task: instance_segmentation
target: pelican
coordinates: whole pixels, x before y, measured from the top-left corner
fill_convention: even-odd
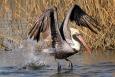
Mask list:
[[[89,47],[87,45],[82,37],[80,32],[77,30],[73,28],[70,28],[70,26],[68,24],[69,21],[74,22],[79,26],[83,26],[88,28],[95,33],[96,33],[101,29],[98,27],[98,23],[91,17],[82,10],[79,6],[75,4],[75,5],[71,7],[69,11],[68,11],[66,16],[62,22],[61,25],[58,24],[57,9],[56,7],[51,7],[44,12],[43,13],[42,15],[38,17],[37,22],[36,20],[35,24],[30,31],[28,35],[30,36],[28,37],[34,40],[37,40],[38,44],[41,38],[41,36],[43,41],[45,40],[49,40],[50,37],[51,43],[51,47],[49,48],[43,48],[42,52],[48,53],[54,56],[55,59],[66,59],[64,60],[69,61],[69,64],[71,68],[73,67],[72,62],[67,58],[73,55],[79,51],[80,51],[81,47],[81,45],[85,45],[84,46],[90,54],[91,52],[91,51]],[[61,66],[58,61],[58,72],[61,68]]]

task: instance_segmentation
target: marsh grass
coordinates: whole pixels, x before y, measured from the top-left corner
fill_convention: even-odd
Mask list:
[[[100,28],[101,26],[101,31],[97,34],[92,33],[89,29],[78,27],[80,26],[76,27],[80,30],[88,44],[94,49],[100,48],[107,49],[114,49],[115,47],[115,0],[0,0],[0,38],[5,37],[9,38],[9,37],[13,39],[14,40],[22,40],[27,38],[27,34],[30,29],[33,25],[34,22],[36,18],[37,17],[44,11],[49,7],[54,6],[58,7],[57,8],[58,14],[59,18],[58,16],[59,21],[63,21],[62,20],[67,13],[67,12],[72,5],[77,4],[85,11],[96,20],[98,21]],[[71,23],[69,24],[73,27],[75,27],[75,23]]]

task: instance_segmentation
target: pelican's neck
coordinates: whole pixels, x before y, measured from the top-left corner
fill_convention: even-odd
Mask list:
[[[72,38],[72,42],[71,47],[76,50],[79,51],[81,47],[81,46],[80,42],[75,40]]]
[[[70,28],[72,41],[71,47],[77,50],[78,52],[80,50],[81,46],[80,42],[76,40],[78,39],[75,40],[73,37],[73,35],[78,33],[79,35],[79,31],[78,30],[74,28]]]

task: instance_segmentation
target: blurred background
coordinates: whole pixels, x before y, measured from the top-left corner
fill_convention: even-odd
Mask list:
[[[89,29],[79,27],[79,26],[77,27],[83,35],[88,44],[93,48],[91,49],[115,49],[115,0],[0,0],[0,48],[4,48],[3,41],[7,39],[16,43],[17,44],[18,44],[22,41],[26,39],[27,39],[27,35],[29,31],[32,27],[37,17],[41,15],[48,7],[52,6],[56,6],[57,8],[58,13],[58,17],[59,21],[62,21],[67,13],[67,12],[72,5],[77,4],[89,15],[93,17],[94,19],[98,21],[98,22],[101,27],[101,31],[97,34],[92,33]],[[75,23],[70,23],[69,22],[70,26],[74,27],[75,25]]]

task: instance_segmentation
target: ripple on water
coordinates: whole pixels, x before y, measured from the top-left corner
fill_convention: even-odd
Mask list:
[[[73,65],[73,70],[71,70],[67,67],[69,66],[65,66],[66,64],[63,60],[62,63],[62,67],[63,67],[60,73],[57,72],[57,68],[55,60],[51,60],[54,58],[44,55],[46,54],[41,54],[35,55],[34,46],[33,41],[31,44],[31,41],[22,42],[25,44],[20,48],[20,47],[11,51],[7,51],[2,53],[0,53],[0,77],[115,77],[115,61],[113,61],[115,58],[115,53],[110,54],[110,53],[106,55],[106,52],[99,54],[101,53],[96,53],[96,54],[92,56],[86,55],[85,56],[80,54],[74,56],[70,58],[72,60],[74,67]],[[36,64],[38,68],[36,69],[18,69],[28,64],[29,63],[35,63],[35,66]],[[40,61],[41,62],[45,62],[46,64],[43,66],[39,66]],[[31,68],[33,68],[32,66]]]

